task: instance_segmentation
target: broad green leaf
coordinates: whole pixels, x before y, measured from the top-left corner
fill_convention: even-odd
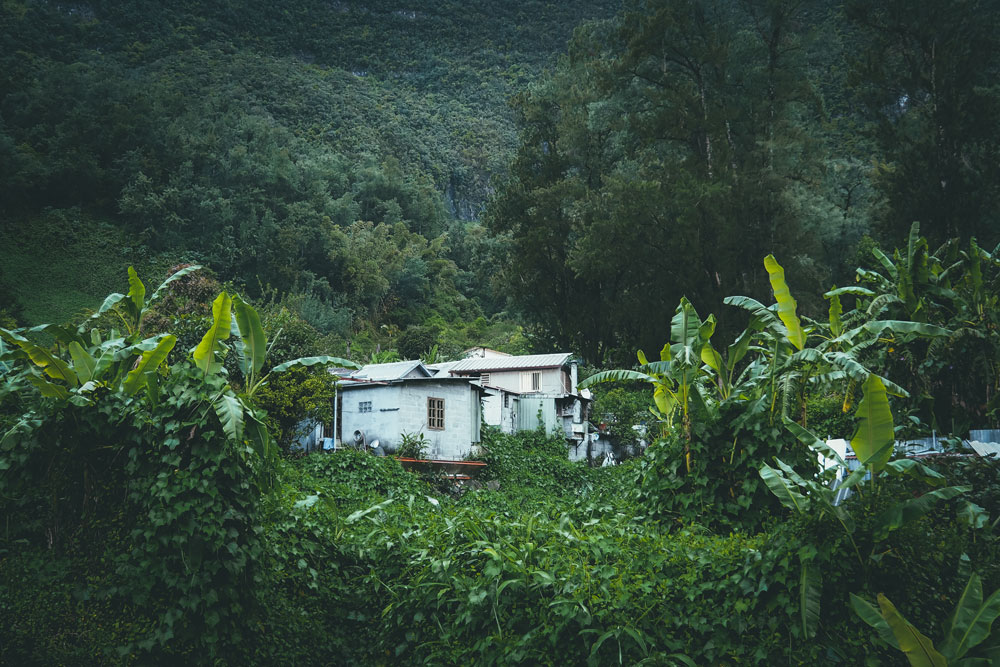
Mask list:
[[[655,384],[658,381],[651,375],[637,371],[627,370],[619,370],[603,371],[590,376],[579,384],[579,389],[584,389],[599,384],[608,382],[631,381],[642,381]],[[288,369],[283,367],[293,362],[288,362],[275,367],[274,371],[280,372]]]
[[[723,361],[721,355],[709,344],[705,344],[701,350],[701,360],[719,375],[723,372]]]
[[[653,398],[658,410],[664,415],[669,415],[676,406],[677,403],[675,395],[665,390],[663,386],[658,385],[654,391]]]
[[[888,258],[882,251],[877,248],[873,248],[872,253],[885,269],[888,275],[892,280],[896,280],[898,277],[898,271],[896,266],[891,259]]]
[[[840,335],[843,331],[843,325],[841,317],[843,310],[839,295],[835,294],[828,296],[830,300],[829,313],[829,323],[831,334],[835,337]]]
[[[151,407],[155,411],[159,403],[160,395],[160,377],[157,371],[149,371],[144,374],[146,382],[147,394]]]
[[[169,284],[193,272],[201,269],[202,265],[191,265],[177,271],[164,280],[157,288],[146,304],[150,305],[158,299]]]
[[[347,523],[352,523],[372,513],[380,510],[395,502],[395,499],[390,498],[368,508],[356,511],[347,517],[345,521]]]
[[[714,314],[710,314],[706,319],[699,327],[699,336],[704,343],[708,342],[714,334],[717,322]]]
[[[799,441],[827,458],[835,460],[842,468],[846,468],[847,464],[840,455],[823,440],[819,438],[809,430],[787,417],[786,416],[783,420],[786,427]]]
[[[952,660],[961,657],[956,651],[971,628],[977,613],[983,605],[983,595],[981,578],[974,572],[970,578],[947,622],[944,642],[941,647],[942,652]]]
[[[850,597],[852,607],[859,617],[866,623],[875,629],[881,639],[897,650],[900,649],[899,643],[889,625],[875,606],[851,592]]]
[[[253,308],[237,295],[233,299],[234,314],[239,328],[240,335],[245,346],[248,366],[254,374],[259,373],[264,364],[266,353],[266,339],[259,315]]]
[[[989,522],[989,516],[982,507],[977,504],[970,501],[964,501],[957,515],[959,519],[971,527],[976,530],[983,528]]]
[[[875,296],[875,292],[866,288],[858,286],[846,286],[848,287],[835,288],[823,294],[824,298],[829,298],[838,297],[842,295],[869,296]]]
[[[784,270],[774,257],[770,254],[764,259],[764,264],[769,276],[773,292],[778,305],[778,315],[788,332],[787,338],[797,349],[802,350],[805,344],[805,333],[802,328],[800,320],[796,313],[796,302],[791,295],[784,277]]]
[[[126,298],[125,294],[117,293],[112,293],[106,297],[99,309],[92,315],[90,319],[95,319],[112,309],[120,302]]]
[[[61,385],[57,385],[49,382],[35,375],[28,375],[27,380],[37,388],[43,396],[55,398],[62,400],[68,399],[70,395],[68,390]]]
[[[793,483],[765,463],[759,470],[760,476],[771,491],[784,506],[802,514],[808,505],[808,499],[798,491]]]
[[[799,584],[800,619],[804,638],[811,638],[815,636],[818,628],[820,616],[820,605],[822,593],[822,570],[815,564],[802,560]]]
[[[867,473],[866,467],[861,466],[849,474],[841,483],[837,488],[837,490],[845,489],[849,489],[863,481]]]
[[[991,595],[975,612],[969,619],[966,625],[955,627],[959,632],[954,638],[955,642],[952,656],[957,659],[962,657],[970,650],[980,644],[990,636],[992,624],[1000,614],[1000,589]],[[952,639],[951,634],[948,639]]]
[[[221,292],[213,303],[213,323],[193,352],[193,358],[196,365],[206,376],[219,372],[222,366],[223,341],[229,337],[231,326],[231,314],[232,300],[226,292]]]
[[[252,411],[248,410],[245,413],[245,430],[247,437],[255,451],[262,461],[270,461],[274,453],[273,444],[266,426],[260,421]]]
[[[227,436],[232,440],[238,442],[242,442],[243,438],[244,422],[244,409],[242,404],[238,397],[229,393],[223,393],[215,402],[213,406]]]
[[[11,331],[0,328],[0,335],[9,342],[19,347],[35,365],[39,367],[52,379],[62,380],[74,388],[79,384],[77,375],[64,360],[54,355],[48,350]]]
[[[932,486],[940,486],[946,483],[946,479],[943,475],[914,459],[900,459],[888,462],[885,469],[907,475],[924,482]]]
[[[139,316],[145,307],[145,296],[146,290],[144,285],[138,276],[134,268],[130,266],[128,270],[129,291],[127,296],[134,307],[134,311],[137,321]]]
[[[947,667],[947,661],[944,656],[934,649],[933,642],[921,633],[900,614],[886,597],[879,593],[877,599],[883,617],[887,622],[898,642],[900,650],[906,655],[912,667]]]
[[[671,321],[671,349],[672,359],[677,363],[689,367],[700,363],[700,349],[701,345],[700,330],[702,324],[695,309],[686,298],[682,297]]]
[[[739,363],[745,356],[748,350],[753,336],[756,332],[752,327],[748,327],[740,335],[727,349],[727,355],[726,366],[727,370],[732,371],[737,363]]]
[[[894,505],[880,514],[876,519],[873,534],[876,540],[884,540],[890,532],[921,517],[929,512],[940,500],[946,500],[971,491],[972,486],[951,486],[931,491],[920,496]]]
[[[89,382],[94,376],[94,371],[96,370],[97,362],[78,342],[74,341],[69,344],[69,351],[74,363],[73,368],[80,381],[84,383]]]
[[[865,323],[862,327],[869,332],[878,335],[887,329],[898,334],[907,334],[911,333],[927,337],[945,337],[950,336],[952,332],[946,328],[924,323],[905,320],[878,320]]]
[[[642,349],[637,350],[637,358],[640,365],[648,365],[648,360]]]
[[[324,356],[303,357],[280,364],[274,367],[271,371],[278,373],[286,371],[292,368],[310,367],[315,365],[330,366],[353,369],[360,369],[361,366],[350,360],[332,356],[322,355]],[[596,374],[587,380],[589,381],[598,375],[603,375],[615,373],[634,373],[634,371],[608,371],[608,372]],[[640,378],[624,377],[619,379],[647,379],[649,376],[639,373],[637,375],[645,376]],[[593,382],[591,384],[602,381],[612,381],[610,378]]]
[[[854,358],[851,354],[836,351],[824,353],[823,358],[832,365],[842,370],[854,381],[860,383],[866,382],[869,376],[874,375]],[[887,392],[892,395],[902,397],[908,397],[909,393],[901,387],[881,376],[876,375]]]
[[[776,314],[769,308],[758,301],[749,297],[743,296],[730,296],[723,299],[724,304],[746,309],[755,317],[760,326],[778,337],[785,338],[788,336],[788,330]]]
[[[872,373],[865,382],[863,389],[863,397],[858,406],[857,417],[860,421],[855,434],[851,441],[851,447],[859,459],[868,463],[876,474],[882,470],[890,459],[892,451],[891,447],[877,458],[873,456],[876,452],[880,452],[889,444],[893,444],[895,436],[892,417],[885,388],[881,380]]]
[[[147,385],[146,374],[156,371],[160,364],[164,362],[176,343],[176,337],[170,334],[161,337],[156,347],[143,353],[135,366],[127,375],[123,384],[123,390],[126,394],[133,395],[141,388]]]

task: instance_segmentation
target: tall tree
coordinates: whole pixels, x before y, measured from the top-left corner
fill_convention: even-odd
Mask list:
[[[660,345],[673,311],[658,306],[686,296],[711,309],[732,293],[764,294],[768,284],[759,262],[769,251],[778,253],[794,267],[810,243],[794,216],[793,188],[818,188],[819,162],[811,150],[811,92],[797,51],[801,40],[800,2],[657,1],[628,3],[620,20],[581,27],[553,75],[517,101],[525,131],[510,181],[501,190],[487,217],[493,231],[511,235],[508,280],[515,302],[561,345],[573,345],[595,362],[625,360],[636,342],[648,348]]]
[[[846,13],[858,30],[859,48],[853,66],[853,81],[877,130],[877,136],[889,166],[878,183],[889,201],[882,222],[885,237],[896,244],[915,219],[933,243],[954,236],[976,236],[994,243],[1000,239],[997,209],[1000,199],[1000,104],[996,82],[1000,60],[1000,4],[994,0],[916,0],[849,0]]]

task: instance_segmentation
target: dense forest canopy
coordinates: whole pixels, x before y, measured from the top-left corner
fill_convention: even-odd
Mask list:
[[[487,219],[494,233],[509,235],[512,251],[508,283],[518,302],[559,344],[576,346],[593,359],[625,358],[633,341],[653,349],[662,338],[672,313],[656,304],[673,303],[684,294],[718,312],[723,297],[734,294],[764,295],[769,285],[759,260],[771,250],[788,264],[792,283],[814,292],[851,281],[859,260],[854,247],[865,233],[895,245],[916,219],[935,244],[953,236],[976,236],[989,248],[999,240],[996,219],[997,110],[995,96],[996,50],[991,45],[998,19],[996,3],[919,3],[743,2],[626,2],[617,19],[581,26],[555,70],[516,98],[525,132],[510,175]],[[806,303],[808,313],[817,316],[819,303]]]

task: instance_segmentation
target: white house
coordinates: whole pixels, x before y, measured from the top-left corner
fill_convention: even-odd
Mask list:
[[[337,438],[344,442],[350,442],[359,436],[369,444],[377,439],[386,452],[394,452],[401,442],[403,434],[422,434],[429,442],[426,458],[441,460],[458,460],[470,453],[480,437],[482,387],[465,378],[434,374],[418,360],[383,364],[372,364],[341,378],[337,414]]]
[[[590,400],[589,393],[580,393],[577,389],[577,364],[569,353],[549,354],[508,356],[494,355],[476,356],[436,366],[439,376],[443,374],[478,382],[486,392],[483,401],[483,416],[485,423],[499,427],[506,433],[534,429],[540,426],[548,432],[561,428],[567,438],[577,444],[587,439],[587,413]]]

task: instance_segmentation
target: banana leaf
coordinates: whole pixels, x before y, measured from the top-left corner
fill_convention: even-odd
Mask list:
[[[97,361],[78,342],[74,341],[69,344],[69,351],[73,361],[73,369],[82,383],[86,383],[93,379],[97,364]]]
[[[784,506],[798,513],[803,513],[809,506],[809,499],[799,492],[796,484],[785,478],[781,473],[764,463],[759,470],[759,474],[769,489]]]
[[[882,614],[896,638],[900,649],[907,657],[912,667],[947,667],[947,661],[944,656],[935,649],[931,640],[921,633],[901,615],[887,598],[881,593],[876,597]]]
[[[223,362],[222,355],[225,349],[222,342],[230,336],[232,318],[231,314],[232,300],[227,293],[221,292],[213,303],[213,324],[203,337],[193,352],[193,360],[205,377],[219,372]]]
[[[787,417],[783,420],[787,430],[793,434],[801,443],[806,445],[811,449],[827,458],[835,460],[842,468],[846,468],[847,464],[840,455],[823,440],[819,438],[809,430]]]
[[[129,290],[127,296],[129,300],[129,310],[133,317],[134,322],[138,324],[139,319],[145,306],[145,298],[146,290],[144,285],[138,276],[134,268],[131,265],[128,269],[128,276]]]
[[[223,430],[230,439],[236,442],[242,442],[243,438],[244,422],[244,408],[239,398],[229,393],[224,393],[214,402],[213,407],[222,424]]]
[[[176,343],[176,337],[168,334],[160,338],[156,347],[143,353],[135,367],[128,373],[122,386],[126,394],[133,395],[141,388],[147,385],[147,373],[155,372],[160,364],[164,362]]]
[[[859,459],[868,463],[875,475],[882,470],[891,457],[895,435],[892,418],[885,387],[877,375],[870,374],[863,386],[863,396],[856,413],[860,421],[855,434],[851,441],[851,447]]]
[[[802,559],[799,583],[800,620],[804,638],[810,638],[815,637],[818,628],[820,616],[820,607],[822,592],[822,570],[815,564]]]
[[[972,597],[967,600],[964,592],[949,625],[949,632],[941,651],[953,659],[960,659],[970,650],[983,642],[990,636],[992,624],[1000,614],[1000,591],[996,591],[980,606],[975,598],[976,588],[971,578],[966,590],[973,586]],[[978,599],[982,600],[981,584],[977,575],[973,574],[972,577],[978,585]]]
[[[862,598],[852,593],[851,592],[850,599],[852,607],[859,617],[866,623],[875,629],[880,638],[894,648],[900,649],[899,643],[885,619],[876,607]]]
[[[157,288],[147,302],[147,306],[148,306],[155,302],[161,295],[167,287],[170,284],[193,272],[201,269],[202,265],[191,265],[177,271],[164,280]]]
[[[796,301],[791,295],[790,290],[785,280],[783,267],[778,263],[774,256],[769,254],[764,260],[764,264],[769,276],[773,292],[778,305],[778,315],[787,330],[787,338],[799,351],[804,348],[806,336],[796,312]]]
[[[881,513],[876,519],[873,533],[876,540],[884,540],[890,532],[897,529],[910,522],[920,518],[931,510],[940,500],[946,500],[971,491],[972,486],[952,486],[934,490],[912,499],[898,503]]]
[[[266,354],[266,339],[259,315],[253,308],[237,295],[233,299],[233,304],[235,316],[239,329],[239,334],[246,350],[245,355],[247,369],[244,373],[248,370],[257,375],[263,366]]]
[[[952,332],[945,328],[925,323],[903,320],[877,320],[864,323],[863,328],[868,332],[878,335],[887,329],[898,334],[906,334],[913,333],[921,336],[930,337],[948,337]]]

